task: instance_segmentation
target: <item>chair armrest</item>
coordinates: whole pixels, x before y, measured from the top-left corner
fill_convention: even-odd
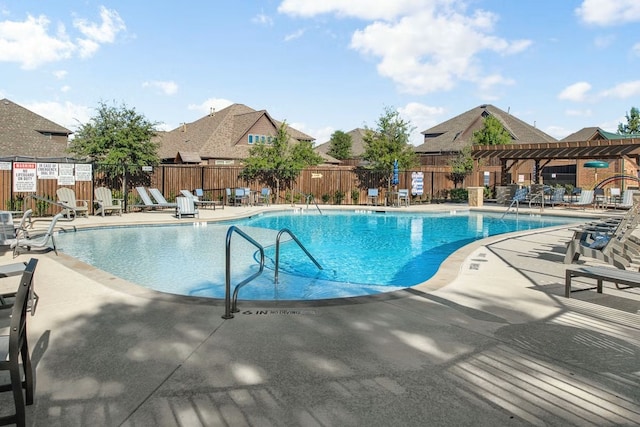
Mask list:
[[[88,207],[88,200],[76,200],[77,205],[79,203],[80,203],[86,207]]]

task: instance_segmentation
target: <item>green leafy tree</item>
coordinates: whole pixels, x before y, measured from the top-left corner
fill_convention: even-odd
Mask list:
[[[617,134],[635,134],[640,133],[640,112],[638,108],[632,107],[629,113],[626,114],[627,123],[625,124],[619,123]]]
[[[158,123],[152,123],[142,115],[136,112],[134,108],[129,108],[124,104],[118,107],[100,102],[95,116],[87,123],[81,124],[69,146],[68,151],[87,160],[106,164],[111,166],[105,169],[105,174],[108,178],[121,183],[123,194],[127,194],[127,176],[134,181],[141,180],[144,176],[140,165],[149,165],[154,166],[159,163],[157,144],[151,141],[156,134],[155,127]]]
[[[472,173],[474,166],[474,162],[471,153],[471,147],[467,146],[454,158],[449,161],[449,165],[452,170],[446,177],[454,183],[454,188],[457,188],[459,184],[461,184],[468,175]]]
[[[493,116],[489,115],[483,119],[483,127],[477,131],[474,132],[472,139],[475,144],[484,145],[506,145],[512,143],[512,138],[509,132],[507,131],[499,120]]]
[[[402,119],[397,111],[387,107],[376,123],[376,129],[370,129],[365,127],[366,132],[363,137],[364,147],[363,159],[369,162],[369,168],[384,172],[387,179],[388,186],[390,186],[393,172],[393,164],[396,159],[400,169],[405,170],[415,166],[418,164],[417,156],[409,142],[410,135],[414,128],[409,122]]]
[[[331,136],[330,141],[330,147],[327,153],[328,154],[333,157],[340,160],[348,159],[352,157],[352,145],[353,143],[351,135],[339,130],[334,132]]]
[[[311,142],[307,141],[293,142],[287,131],[288,125],[284,121],[277,130],[277,134],[271,143],[258,143],[251,147],[248,157],[245,161],[245,165],[241,174],[243,178],[251,180],[256,179],[265,183],[275,190],[276,200],[279,200],[280,189],[288,189],[304,168],[317,165],[323,161],[321,156],[314,151]]]

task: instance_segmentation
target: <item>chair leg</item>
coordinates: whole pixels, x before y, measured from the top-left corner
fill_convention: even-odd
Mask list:
[[[34,400],[34,374],[32,369],[31,360],[29,354],[28,345],[26,339],[21,349],[22,363],[24,373],[24,377],[25,399],[26,405],[32,405]]]
[[[23,394],[22,382],[21,377],[20,368],[16,360],[15,366],[11,367],[10,372],[11,381],[13,393],[15,408],[16,411],[15,416],[15,421],[17,426],[23,426],[26,424],[25,413],[25,404]]]

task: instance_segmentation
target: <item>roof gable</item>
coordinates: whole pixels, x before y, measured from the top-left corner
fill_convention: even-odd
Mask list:
[[[161,134],[158,139],[159,143],[159,156],[164,159],[173,159],[178,151],[191,152],[196,152],[204,159],[214,158],[223,159],[242,159],[248,157],[250,146],[248,140],[248,135],[253,134],[269,136],[275,136],[281,123],[275,120],[264,110],[257,111],[243,104],[234,104],[217,112],[213,112],[191,123],[185,123],[172,131]],[[290,136],[298,140],[313,140],[313,138],[289,126],[288,131]]]
[[[425,138],[424,143],[414,148],[415,152],[424,153],[457,152],[472,144],[473,133],[482,128],[484,117],[491,115],[497,119],[511,135],[513,142],[517,143],[524,142],[528,143],[553,142],[558,140],[508,113],[487,103],[474,108],[422,132]]]
[[[72,132],[68,129],[53,122],[7,99],[1,99],[0,104],[0,157],[24,156],[38,158],[55,158],[68,156],[66,152],[68,137]]]

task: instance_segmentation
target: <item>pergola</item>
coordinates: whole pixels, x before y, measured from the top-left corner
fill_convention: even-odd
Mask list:
[[[584,141],[533,143],[517,143],[505,145],[495,145],[491,146],[481,145],[473,145],[471,154],[477,171],[479,161],[483,159],[499,158],[501,163],[501,184],[506,185],[507,174],[513,167],[521,162],[531,160],[535,163],[532,183],[539,183],[541,169],[553,160],[586,159],[625,159],[631,161],[639,170],[640,156],[640,138],[621,138],[619,139],[603,139]]]

